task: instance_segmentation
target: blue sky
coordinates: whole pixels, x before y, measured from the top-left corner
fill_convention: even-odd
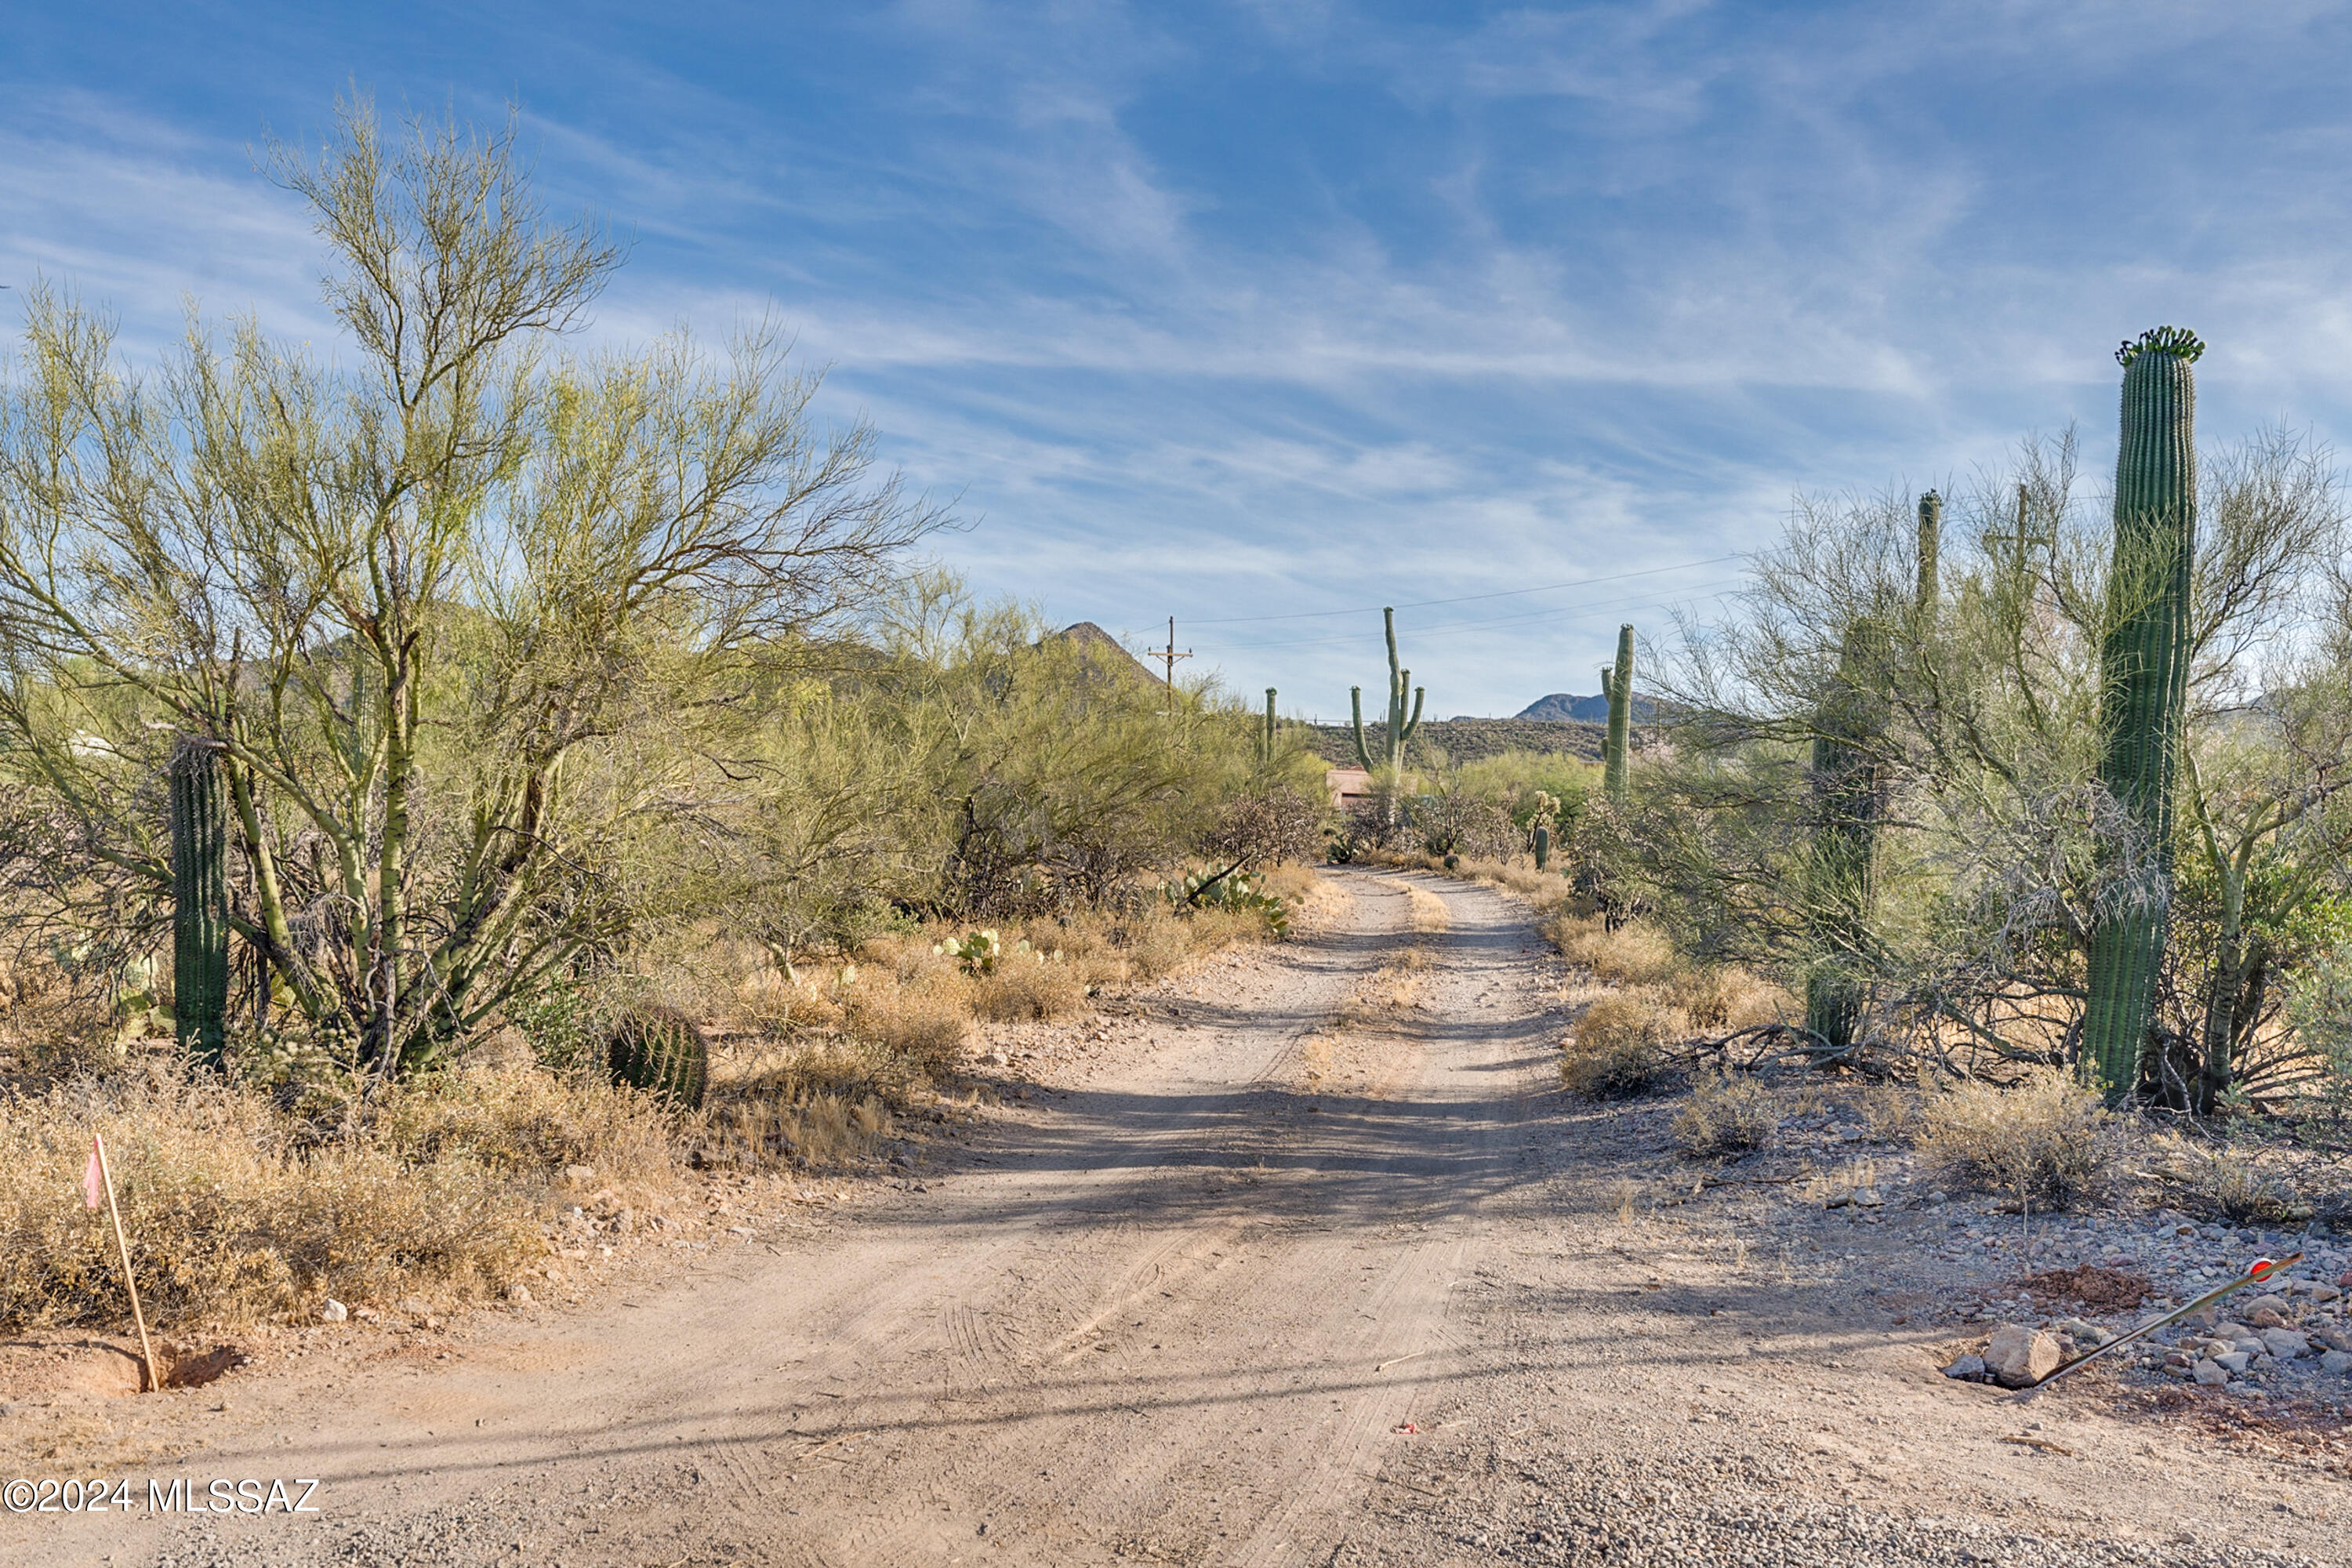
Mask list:
[[[2342,5],[2038,4],[1523,5],[1246,4],[1003,5],[941,0],[899,5],[16,5],[0,39],[0,283],[45,275],[116,308],[134,342],[170,333],[186,299],[320,334],[319,254],[299,211],[250,171],[249,142],[320,128],[345,87],[491,121],[516,101],[550,202],[598,209],[635,241],[593,331],[625,342],[683,321],[710,334],[771,310],[831,374],[824,408],[876,421],[887,456],[977,524],[940,549],[978,587],[1149,641],[1176,615],[1179,640],[1244,694],[1276,684],[1286,711],[1344,716],[1348,686],[1383,679],[1377,605],[1402,605],[1405,652],[1436,714],[1510,712],[1548,690],[1590,691],[1622,618],[1650,630],[1737,580],[1736,552],[1769,539],[1793,492],[1923,487],[1997,460],[2021,434],[2082,421],[2087,472],[2112,462],[2116,341],[2163,321],[2202,332],[2201,430],[2220,439],[2278,420],[2336,442],[2352,416],[2352,20]]]

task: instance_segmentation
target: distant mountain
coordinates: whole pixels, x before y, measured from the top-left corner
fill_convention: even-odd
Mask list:
[[[1566,693],[1553,693],[1541,698],[1516,715],[1517,719],[1527,721],[1606,723],[1608,705],[1605,696],[1578,696]]]
[[[1154,685],[1162,684],[1161,678],[1144,666],[1112,636],[1095,623],[1084,620],[1052,635],[1054,638],[1074,644],[1090,665],[1106,674],[1134,678]]]
[[[1580,696],[1564,693],[1546,695],[1515,716],[1518,720],[1544,721],[1572,721],[1606,724],[1608,716],[1608,702],[1603,695]],[[1654,715],[1654,704],[1649,700],[1636,698],[1631,717],[1637,722],[1652,722]]]

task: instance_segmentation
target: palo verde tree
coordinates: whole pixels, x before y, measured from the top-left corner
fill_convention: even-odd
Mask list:
[[[234,859],[226,920],[318,1037],[384,1075],[425,1066],[511,998],[568,974],[583,952],[620,942],[660,906],[665,867],[688,853],[712,801],[736,789],[723,763],[749,691],[894,577],[902,550],[941,520],[876,470],[866,426],[824,435],[807,416],[817,381],[793,372],[775,334],[753,330],[716,357],[680,332],[632,353],[564,351],[620,257],[593,222],[551,222],[526,186],[509,126],[493,136],[421,119],[389,136],[360,101],[320,148],[270,147],[268,172],[308,205],[331,260],[324,297],[345,336],[329,360],[242,321],[219,334],[199,323],[155,371],[124,365],[107,320],[57,291],[36,291],[0,417],[0,770],[39,802],[80,887],[173,893],[155,781],[184,744],[217,762]]]

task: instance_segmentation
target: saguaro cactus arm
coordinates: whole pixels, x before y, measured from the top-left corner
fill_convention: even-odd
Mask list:
[[[1634,627],[1629,624],[1621,626],[1615,664],[1610,677],[1608,724],[1604,761],[1604,790],[1611,799],[1622,802],[1629,795],[1628,752],[1630,743],[1630,712],[1634,665]]]
[[[1351,687],[1351,731],[1355,751],[1360,765],[1368,773],[1372,770],[1373,764],[1368,747],[1361,717],[1361,687]]]

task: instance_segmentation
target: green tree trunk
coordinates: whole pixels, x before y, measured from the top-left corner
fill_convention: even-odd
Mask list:
[[[2168,937],[2172,890],[2174,813],[2180,752],[2185,739],[2190,584],[2196,521],[2193,363],[2203,346],[2187,332],[2163,327],[2118,351],[2124,366],[2108,624],[2102,648],[2101,781],[2120,809],[2126,826],[2110,848],[2121,855],[2117,879],[2095,916],[2090,942],[2089,992],[2082,1040],[2084,1058],[2111,1102],[2122,1100],[2138,1077],[2140,1056],[2150,1029]]]

